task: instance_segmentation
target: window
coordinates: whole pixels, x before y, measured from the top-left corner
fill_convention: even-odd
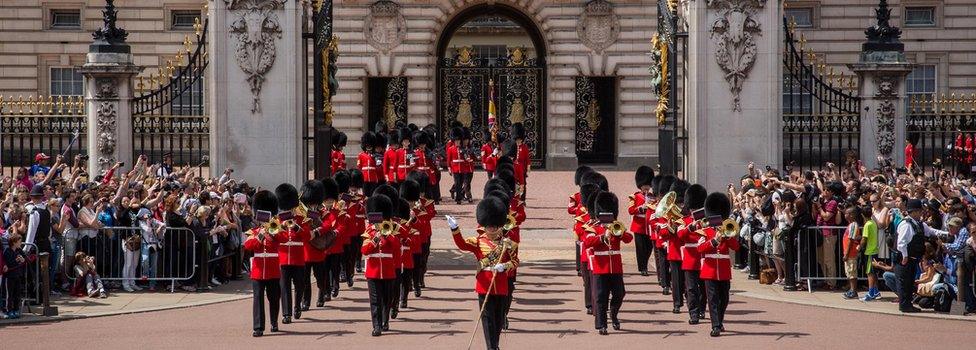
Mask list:
[[[914,70],[906,77],[906,93],[907,97],[906,102],[910,110],[912,100],[921,101],[930,101],[934,99],[937,91],[936,80],[936,65],[932,64],[921,64],[916,66]],[[922,106],[920,103],[916,106]]]
[[[785,114],[809,114],[813,112],[812,95],[809,91],[810,87],[810,80],[808,75],[805,74],[802,82],[788,72],[784,72],[783,80],[782,107]]]
[[[50,25],[52,29],[81,29],[81,19],[80,10],[74,9],[56,9],[51,11],[51,18]]]
[[[199,10],[172,10],[171,13],[171,29],[176,30],[188,30],[193,28],[195,21],[199,19],[201,15]]]
[[[788,8],[785,12],[786,18],[791,21],[795,21],[796,27],[801,28],[809,28],[815,26],[813,25],[814,17],[813,12],[813,8]]]
[[[906,7],[905,12],[905,27],[931,27],[936,25],[935,20],[935,7]]]
[[[204,114],[204,80],[202,76],[191,84],[193,85],[187,87],[183,84],[189,84],[190,76],[183,79],[187,83],[180,84],[179,80],[172,80],[174,93],[183,92],[179,96],[173,99],[172,106],[174,115],[200,115]]]
[[[50,96],[82,96],[84,91],[83,84],[84,80],[82,74],[75,68],[66,67],[64,68],[50,68]]]
[[[475,57],[480,59],[484,59],[489,65],[495,65],[497,58],[507,58],[507,45],[473,45],[472,49],[475,53]]]

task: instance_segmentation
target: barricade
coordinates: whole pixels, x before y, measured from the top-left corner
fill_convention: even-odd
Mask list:
[[[800,230],[797,239],[797,260],[796,277],[798,281],[806,281],[808,291],[813,292],[813,281],[847,281],[844,270],[843,237],[847,226],[812,226]],[[858,280],[866,280],[865,266],[867,262],[863,254],[858,253],[857,276]],[[823,245],[833,245],[829,248],[834,253],[832,258],[829,252],[824,250]],[[820,239],[827,230],[833,238],[829,239]]]
[[[148,244],[146,238],[142,238],[137,250],[129,250],[126,246],[126,242],[136,235],[142,236],[142,232],[139,228],[125,227],[108,227],[99,229],[95,235],[80,233],[75,252],[82,252],[95,258],[96,271],[103,281],[167,281],[171,283],[170,288],[171,292],[175,290],[176,282],[189,280],[194,277],[198,263],[198,242],[192,231],[186,228],[165,228],[163,235],[157,244]],[[70,272],[69,278],[74,279],[73,270],[65,270]],[[65,263],[70,258],[66,250]],[[70,259],[74,260],[73,253]]]

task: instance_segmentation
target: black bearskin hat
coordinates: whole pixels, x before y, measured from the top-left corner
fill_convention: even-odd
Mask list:
[[[417,182],[420,187],[420,192],[425,193],[430,185],[429,184],[429,176],[425,173],[427,172],[419,171],[414,170],[407,174],[407,180],[412,180]]]
[[[450,130],[450,139],[453,140],[458,141],[462,139],[463,133],[462,129],[459,127],[455,127]]]
[[[507,190],[506,186],[502,185],[494,184],[493,185],[489,185],[484,188],[484,196],[487,197],[489,193],[494,192],[498,192],[505,193],[507,197],[509,197],[513,194],[511,191]]]
[[[672,183],[672,185],[669,189],[669,192],[676,192],[676,203],[683,204],[685,199],[684,197],[686,190],[691,186],[687,181],[679,179]]]
[[[596,215],[600,215],[602,213],[612,213],[615,220],[619,213],[619,209],[618,200],[617,196],[611,192],[607,191],[601,191],[596,194],[594,202],[594,208],[596,212]]]
[[[373,213],[377,212],[382,213],[383,219],[390,219],[393,214],[393,207],[390,198],[384,195],[377,194],[372,196],[367,199],[366,208],[367,213]]]
[[[658,187],[654,189],[654,193],[659,196],[662,196],[667,193],[670,189],[672,185],[677,179],[674,175],[665,175],[658,184]]]
[[[428,137],[429,136],[427,133],[420,131],[417,131],[413,132],[413,141],[414,145],[429,145],[430,143]]]
[[[596,216],[595,201],[599,193],[602,192],[596,184],[588,183],[590,184],[584,184],[580,189],[586,189],[585,196],[584,198],[582,194],[585,193],[581,191],[581,198],[583,200],[583,204],[589,214]]]
[[[312,179],[305,182],[301,188],[300,201],[307,206],[316,205],[321,205],[326,195],[326,189],[324,186],[323,182]]]
[[[456,120],[454,120],[450,122],[450,128],[462,128],[463,126],[464,125],[460,122]]]
[[[338,200],[341,192],[340,187],[338,181],[332,178],[327,178],[321,182],[323,186],[323,200],[328,199]]]
[[[385,135],[377,133],[375,133],[374,136],[374,140],[373,147],[377,147],[378,146],[382,147],[387,145],[387,139]]]
[[[501,187],[507,191],[514,191],[514,189],[510,187],[509,186],[503,179],[496,177],[493,178],[488,180],[485,185],[485,188],[492,187]]]
[[[506,225],[509,206],[508,203],[504,203],[502,199],[495,197],[487,197],[479,202],[476,209],[476,218],[479,225],[483,227],[501,227]]]
[[[466,128],[462,128],[462,140],[468,140],[472,139],[472,134],[469,128],[465,127]]]
[[[686,190],[684,196],[684,200],[685,208],[691,210],[695,210],[703,208],[706,198],[708,194],[706,189],[702,185],[698,184],[693,184]]]
[[[350,186],[351,180],[348,172],[344,170],[340,170],[335,173],[332,178],[333,178],[337,185],[338,194],[344,193],[348,192]]]
[[[374,190],[373,195],[383,195],[388,197],[391,201],[395,201],[399,199],[399,195],[396,189],[388,184],[384,184],[379,186]]]
[[[397,137],[399,142],[406,141],[412,141],[413,134],[410,130],[409,128],[403,127],[405,128],[400,128],[397,133]]]
[[[502,163],[504,164],[500,164],[496,165],[496,169],[495,172],[504,171],[508,171],[513,173],[514,175],[515,169],[514,164],[510,163]]]
[[[574,176],[574,185],[579,186],[582,178],[584,174],[594,171],[591,167],[584,165],[580,165],[576,170]]]
[[[651,188],[652,192],[656,195],[662,195],[656,191],[659,187],[660,181],[662,180],[663,176],[655,176],[652,180],[651,184]]]
[[[353,169],[347,170],[350,178],[349,187],[358,188],[362,188],[364,183],[363,174],[359,169]]]
[[[506,155],[503,155],[499,156],[496,162],[497,165],[505,164],[509,164],[514,165],[514,162],[512,158]]]
[[[278,200],[278,205],[279,209],[285,211],[290,210],[298,206],[299,202],[299,195],[297,189],[292,185],[287,183],[283,183],[275,188],[275,195]]]
[[[412,123],[408,123],[406,127],[413,133],[419,130],[419,128],[416,124]]]
[[[501,153],[504,155],[513,159],[517,158],[518,147],[514,139],[509,139],[506,143],[502,145],[501,149],[502,149]]]
[[[416,181],[408,179],[401,183],[400,188],[400,193],[401,197],[407,201],[412,202],[419,200],[421,191],[421,185]]]
[[[511,126],[511,135],[513,140],[522,139],[524,140],[526,136],[526,132],[524,127],[522,123],[513,123]]]
[[[726,194],[718,192],[713,192],[706,197],[704,204],[704,208],[706,217],[715,216],[720,216],[724,219],[730,217],[732,206],[730,201]]]
[[[607,178],[603,175],[595,171],[591,172],[583,175],[580,182],[581,184],[592,183],[598,185],[599,188],[604,191],[609,191]]]
[[[277,214],[278,210],[278,202],[277,198],[273,192],[266,190],[262,190],[255,193],[252,199],[252,207],[254,211],[268,211],[273,215]]]
[[[408,220],[411,215],[411,205],[406,199],[400,198],[397,206],[394,211],[394,216],[404,220]]]
[[[511,172],[506,170],[504,171],[500,171],[496,172],[495,176],[503,181],[508,189],[512,192],[514,192],[516,188],[517,184],[514,174]]]
[[[650,186],[655,175],[653,169],[647,166],[642,165],[636,169],[635,176],[635,183],[637,188],[641,188],[643,186]]]
[[[391,131],[386,135],[387,139],[387,145],[395,145],[399,146],[400,144],[399,133],[396,131]]]
[[[485,198],[493,197],[501,199],[504,203],[510,203],[511,201],[510,195],[509,195],[505,192],[495,189],[497,190],[492,190],[485,193]]]
[[[370,131],[366,131],[361,137],[361,147],[365,150],[371,150],[376,143],[376,135]]]
[[[347,135],[343,132],[339,132],[333,140],[333,146],[336,148],[340,149],[346,146],[348,139]]]

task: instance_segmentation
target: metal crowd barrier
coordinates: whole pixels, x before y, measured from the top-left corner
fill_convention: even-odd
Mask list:
[[[39,304],[41,300],[41,286],[40,261],[36,260],[28,263],[26,273],[24,279],[24,283],[18,288],[21,288],[21,296],[22,304],[20,308],[24,305]],[[0,300],[3,300],[0,306],[6,305],[7,296],[8,280],[0,275]],[[26,252],[37,252],[37,248],[35,244],[23,242],[22,249]]]
[[[80,233],[75,252],[83,252],[87,255],[95,258],[96,271],[103,281],[167,281],[171,282],[170,291],[174,291],[176,282],[192,279],[199,264],[197,253],[199,243],[191,230],[187,228],[166,228],[155,253],[155,276],[151,277],[144,273],[143,264],[148,262],[142,260],[142,246],[135,253],[135,275],[127,279],[124,274],[126,252],[125,243],[128,238],[141,233],[140,228],[126,227],[106,227],[98,230],[98,234],[94,237],[88,237]],[[66,271],[72,281],[75,277],[71,269]],[[69,259],[65,251],[65,262]],[[74,259],[73,253],[70,259]]]
[[[813,293],[813,281],[848,281],[844,270],[843,247],[843,236],[847,226],[812,226],[800,230],[797,239],[796,249],[797,265],[795,270],[797,281],[806,281],[808,290]],[[833,261],[824,261],[825,257],[822,246],[809,247],[811,241],[816,243],[816,238],[810,235],[823,235],[823,230],[828,230],[837,239],[832,248],[834,254]],[[857,267],[857,280],[866,280],[865,266],[866,262],[864,255],[859,253]],[[812,254],[802,255],[800,254],[807,249],[811,250]],[[833,264],[832,269],[826,264]],[[825,239],[822,244],[827,244]]]

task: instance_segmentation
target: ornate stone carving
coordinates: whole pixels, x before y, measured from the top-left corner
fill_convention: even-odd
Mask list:
[[[616,41],[619,35],[620,29],[618,18],[615,13],[612,4],[606,0],[592,0],[583,5],[583,10],[577,24],[577,32],[579,39],[583,44],[597,53],[601,53]]]
[[[96,125],[95,125],[97,136],[96,148],[97,155],[96,159],[101,169],[106,169],[116,162],[115,156],[117,139],[116,131],[117,117],[116,102],[104,101],[98,103],[96,114]]]
[[[96,86],[96,92],[95,97],[98,99],[109,99],[118,97],[116,84],[115,79],[111,78],[96,78],[95,84]]]
[[[718,64],[725,73],[725,78],[730,85],[730,89],[733,96],[733,110],[741,111],[739,95],[744,81],[755,63],[757,52],[757,46],[753,36],[761,34],[760,23],[751,17],[765,6],[766,0],[707,0],[707,7],[718,11],[719,15],[710,28],[711,38],[717,43],[716,58]]]
[[[371,5],[364,23],[364,31],[367,41],[370,45],[384,53],[387,53],[394,48],[400,45],[404,39],[407,31],[406,21],[402,13],[400,5],[392,1],[384,0],[380,0]]]
[[[237,13],[237,19],[230,23],[229,29],[237,42],[236,59],[243,72],[247,74],[247,78],[252,94],[252,114],[261,112],[260,95],[265,75],[273,65],[276,57],[276,51],[275,40],[281,38],[281,30],[278,18],[274,11],[281,9],[285,0],[224,0],[229,10]]]
[[[880,99],[877,113],[877,130],[875,136],[879,154],[887,158],[891,157],[895,141],[895,115],[896,109],[894,104],[898,97],[898,91],[899,77],[892,75],[880,75],[873,78],[878,90],[874,97]]]

